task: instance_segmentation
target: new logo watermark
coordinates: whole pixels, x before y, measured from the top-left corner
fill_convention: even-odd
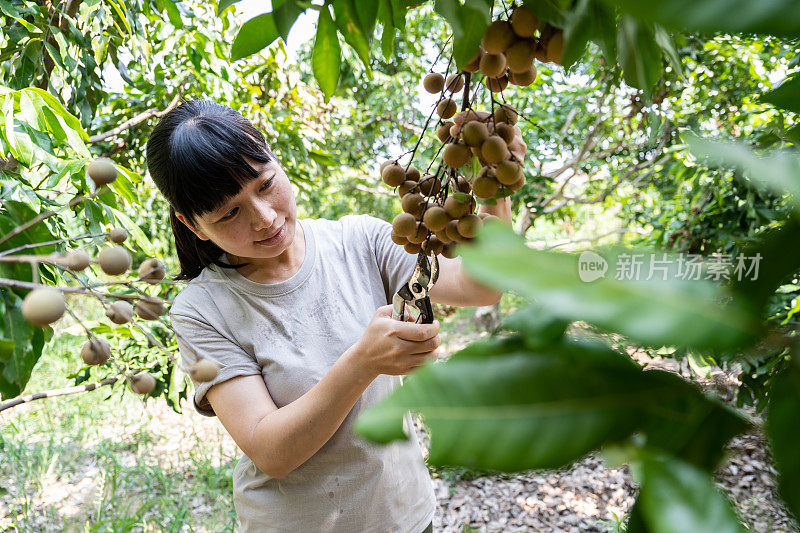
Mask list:
[[[714,253],[707,257],[697,254],[682,253],[675,255],[664,253],[622,253],[617,255],[614,271],[614,279],[619,280],[638,281],[655,279],[666,280],[670,278],[686,280],[707,280],[718,281],[735,279],[739,281],[746,279],[757,280],[760,262],[762,257],[758,252],[753,256],[746,256],[741,253],[734,257],[730,254]],[[582,282],[591,282],[605,276],[609,268],[608,260],[596,253],[588,250],[581,253],[578,259],[578,274]]]

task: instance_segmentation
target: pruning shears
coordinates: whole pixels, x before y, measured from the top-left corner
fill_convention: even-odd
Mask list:
[[[410,278],[397,292],[393,298],[393,318],[399,320],[405,320],[406,314],[406,305],[409,309],[409,313],[417,323],[433,323],[433,313],[428,292],[437,281],[439,272],[438,260],[436,254],[432,254],[432,258],[430,262],[425,252],[419,251],[416,266]]]

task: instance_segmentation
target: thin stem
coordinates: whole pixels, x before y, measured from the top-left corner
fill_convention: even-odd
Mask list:
[[[108,232],[102,232],[104,233],[90,234],[75,237],[71,237],[49,241],[38,243],[33,243],[24,245],[0,252],[0,257],[6,256],[19,251],[57,244],[67,242],[77,241],[83,239],[99,237],[108,235]]]

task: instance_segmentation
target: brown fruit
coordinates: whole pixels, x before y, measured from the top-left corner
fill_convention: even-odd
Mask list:
[[[109,241],[113,242],[116,244],[121,244],[127,240],[129,233],[123,228],[112,228],[108,233],[107,237]]]
[[[410,243],[404,244],[404,248],[407,253],[413,254],[417,254],[421,249],[421,245],[419,244],[408,242]]]
[[[450,240],[458,243],[466,241],[466,239],[458,230],[458,220],[452,220],[446,226],[445,230]]]
[[[445,79],[443,75],[439,73],[431,73],[427,74],[423,80],[423,85],[426,91],[433,94],[441,92],[445,85]]]
[[[89,340],[83,345],[80,353],[81,357],[85,364],[92,366],[104,364],[110,358],[111,352],[109,344],[105,340],[94,337]]]
[[[546,56],[547,61],[560,65],[561,65],[561,58],[563,46],[563,33],[559,32],[551,36],[547,43]]]
[[[416,182],[420,180],[421,175],[419,170],[411,164],[405,172],[405,180],[408,180]]]
[[[514,161],[507,160],[499,163],[496,168],[496,178],[499,183],[503,185],[510,185],[518,181],[520,176],[522,175],[522,169],[520,164]]]
[[[435,236],[432,236],[422,244],[422,248],[426,255],[430,255],[432,250],[438,256],[441,252],[445,244]]]
[[[495,124],[505,123],[513,125],[518,121],[518,112],[511,106],[506,104],[502,104],[495,109],[494,114],[494,118]]]
[[[535,66],[531,66],[530,70],[520,73],[516,73],[512,72],[509,77],[509,81],[513,84],[519,86],[529,86],[536,79],[537,71]]]
[[[508,77],[504,75],[504,76],[498,78],[484,77],[484,85],[492,92],[499,92],[504,91],[508,84]]]
[[[464,86],[464,78],[461,74],[457,73],[453,73],[447,77],[445,84],[446,90],[451,93],[454,93],[461,90]]]
[[[155,258],[149,258],[140,264],[138,271],[139,279],[145,281],[150,284],[157,284],[163,280],[166,274],[164,265],[161,261]]]
[[[473,190],[473,194],[479,198],[483,199],[492,197],[496,193],[499,188],[499,184],[496,179],[490,176],[480,176],[475,178],[472,184]]]
[[[474,238],[480,230],[482,226],[482,221],[478,215],[472,214],[468,214],[458,220],[457,227],[459,234],[467,238]]]
[[[456,243],[452,242],[449,242],[444,245],[441,255],[449,259],[454,259],[458,256]]]
[[[455,101],[451,98],[446,98],[439,102],[437,106],[437,112],[439,116],[445,119],[451,118],[456,113],[457,109],[457,105]]]
[[[458,219],[470,212],[470,205],[468,199],[461,199],[453,195],[447,198],[444,203],[444,209],[452,219]]]
[[[391,240],[396,244],[402,246],[409,242],[407,238],[404,236],[398,235],[392,231],[391,234]]]
[[[441,189],[441,180],[433,175],[427,175],[420,180],[419,187],[420,192],[425,196],[429,197],[438,194]]]
[[[442,242],[444,243],[451,242],[451,240],[447,235],[445,228],[442,228],[442,229],[434,233],[437,238],[438,239]]]
[[[480,70],[485,76],[494,77],[498,77],[504,74],[507,65],[507,61],[503,53],[496,54],[485,54],[481,57],[480,64]]]
[[[100,157],[91,162],[86,169],[88,177],[95,183],[96,187],[100,187],[109,184],[115,180],[118,172],[113,162],[107,158]]]
[[[523,39],[513,44],[505,53],[508,68],[512,72],[522,72],[527,71],[533,65],[534,57],[534,49],[535,45],[533,41],[528,39]]]
[[[461,134],[463,141],[470,147],[480,146],[485,141],[489,134],[486,126],[484,123],[477,121],[470,121],[463,126]]]
[[[151,298],[137,300],[134,307],[137,315],[144,320],[157,320],[159,316],[164,315],[165,309],[163,302],[160,298],[151,297]]]
[[[509,22],[501,20],[497,20],[488,25],[482,40],[482,45],[485,51],[491,54],[499,54],[505,51],[512,43],[515,37],[513,30]]]
[[[524,174],[520,176],[520,178],[516,182],[508,186],[508,188],[515,192],[521,189],[524,185],[526,181],[525,178]]]
[[[431,231],[436,232],[444,228],[450,220],[450,218],[445,209],[439,206],[433,206],[427,209],[423,217],[423,222]]]
[[[450,143],[445,148],[443,152],[443,160],[446,165],[452,168],[459,168],[469,163],[472,158],[472,154],[466,146],[462,144]]]
[[[209,359],[203,358],[195,362],[189,369],[188,373],[193,380],[199,382],[209,382],[216,378],[217,375],[220,368],[217,363]]]
[[[450,121],[446,121],[440,125],[437,129],[437,135],[438,139],[442,142],[447,142],[450,136],[450,128],[455,124]]]
[[[380,173],[382,174],[383,171],[387,165],[391,164],[396,162],[397,161],[388,160],[383,162],[382,162],[380,166]]]
[[[415,229],[408,238],[408,242],[416,244],[420,244],[427,238],[428,234],[428,228],[421,222],[416,225]]]
[[[456,183],[456,189],[461,192],[467,193],[471,193],[471,186],[468,180],[464,176],[458,175]]]
[[[500,123],[496,125],[494,133],[503,139],[507,145],[511,143],[515,136],[515,131],[513,126],[509,124],[505,123]]]
[[[420,193],[408,193],[401,199],[401,206],[403,211],[417,217],[421,215],[424,209],[425,199]]]
[[[98,255],[97,260],[102,270],[109,275],[120,275],[126,272],[131,268],[132,258],[129,252],[123,247],[114,245],[103,248]]]
[[[125,300],[119,300],[110,304],[106,310],[105,314],[114,324],[123,324],[129,322],[132,318],[134,313],[133,306]]]
[[[508,158],[510,154],[507,143],[498,135],[490,135],[487,139],[481,146],[482,155],[485,160],[491,163],[498,163]]]
[[[402,198],[406,194],[417,186],[417,183],[413,181],[407,180],[400,185],[397,190],[398,196]]]
[[[61,292],[55,289],[49,288],[37,288],[28,293],[25,297],[22,304],[22,313],[24,318],[31,324],[35,326],[42,327],[57,321],[64,313],[66,309],[65,301]]]
[[[414,233],[416,226],[416,218],[411,214],[405,212],[397,215],[392,222],[393,232],[398,235],[407,238]]]
[[[479,50],[471,60],[465,65],[463,71],[473,73],[478,71],[479,67],[480,60],[482,55],[482,50]]]
[[[403,183],[406,179],[406,173],[402,166],[396,163],[393,163],[385,167],[382,173],[382,180],[388,185],[392,187],[396,187]]]
[[[514,32],[517,35],[521,37],[532,37],[540,25],[539,19],[523,6],[516,6],[513,11],[510,18],[510,23]]]
[[[65,267],[72,271],[81,271],[88,267],[90,263],[90,259],[88,255],[85,251],[78,249],[73,249],[66,254],[61,261]]]
[[[130,378],[130,387],[133,392],[142,395],[148,394],[154,390],[156,383],[155,377],[145,371]]]

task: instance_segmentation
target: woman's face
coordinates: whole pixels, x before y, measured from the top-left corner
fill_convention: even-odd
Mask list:
[[[250,259],[265,259],[277,257],[290,248],[294,240],[297,221],[295,197],[288,178],[274,157],[269,163],[263,163],[247,160],[259,173],[258,177],[247,182],[237,195],[229,199],[219,208],[196,217],[194,226],[181,213],[176,216],[202,240],[210,240],[230,255]]]

